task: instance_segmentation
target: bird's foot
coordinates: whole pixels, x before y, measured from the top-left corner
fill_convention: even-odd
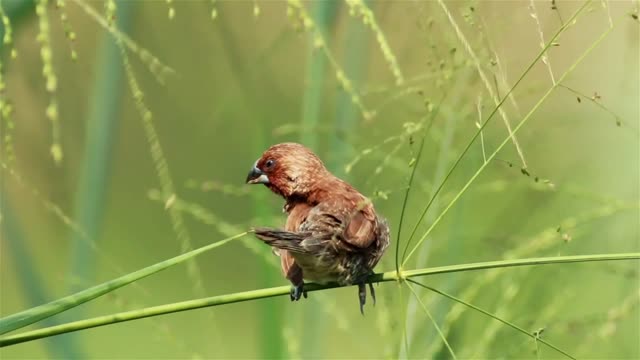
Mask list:
[[[366,302],[366,285],[363,283],[359,284],[358,283],[358,288],[359,302],[361,314],[364,315],[364,306]]]
[[[373,301],[373,305],[375,306],[376,304],[376,300],[375,291],[372,283],[369,283],[369,287],[371,296]]]
[[[307,293],[305,289],[304,291],[304,283],[302,283],[298,285],[292,285],[290,292],[290,297],[291,301],[298,301],[303,295],[305,299],[306,297],[307,299]]]

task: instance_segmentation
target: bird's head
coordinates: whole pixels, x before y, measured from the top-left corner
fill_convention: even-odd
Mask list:
[[[287,198],[294,196],[306,196],[309,192],[313,190],[318,181],[329,173],[320,159],[309,149],[301,144],[293,143],[281,143],[272,146],[264,152],[260,158],[254,163],[253,167],[249,173],[246,180],[247,184],[264,184],[275,193]]]

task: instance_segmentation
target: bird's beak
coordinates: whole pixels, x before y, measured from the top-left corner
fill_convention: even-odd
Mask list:
[[[249,184],[268,184],[269,180],[266,174],[265,174],[258,168],[254,165],[254,166],[249,173],[246,179],[246,183]]]

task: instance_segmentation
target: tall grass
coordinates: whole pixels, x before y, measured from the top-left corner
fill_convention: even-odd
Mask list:
[[[434,2],[382,5],[359,1],[306,3],[295,0],[282,4],[257,2],[241,5],[206,3],[216,21],[187,23],[194,8],[180,2],[145,3],[140,23],[168,26],[159,34],[124,31],[110,12],[123,6],[109,0],[104,17],[83,0],[75,0],[59,14],[82,36],[84,31],[76,20],[84,17],[104,35],[114,37],[119,47],[115,59],[123,61],[133,100],[122,104],[124,118],[136,109],[143,133],[123,122],[123,146],[129,154],[121,160],[129,178],[113,192],[118,209],[136,208],[135,216],[146,216],[136,196],[155,185],[147,180],[157,178],[161,189],[148,191],[148,198],[164,205],[170,216],[156,219],[172,223],[175,233],[162,238],[131,234],[131,241],[150,251],[165,245],[175,253],[170,241],[177,234],[184,254],[51,302],[0,318],[0,344],[4,355],[35,347],[19,344],[101,326],[82,340],[89,350],[98,349],[93,342],[130,344],[129,333],[146,334],[142,318],[161,319],[187,350],[216,342],[207,355],[275,358],[368,356],[450,358],[491,357],[599,357],[605,352],[635,357],[637,294],[628,290],[637,282],[637,191],[612,174],[624,174],[635,183],[633,157],[601,145],[630,147],[628,139],[607,143],[618,127],[606,128],[588,141],[592,150],[579,146],[589,127],[602,125],[600,114],[584,113],[588,104],[628,132],[636,132],[629,110],[599,78],[586,78],[582,69],[598,72],[585,58],[620,48],[621,26],[638,26],[636,10],[618,17],[607,2],[553,3],[551,9],[532,3],[504,3],[499,5],[528,21],[504,34],[502,26],[523,23],[495,16],[495,4]],[[284,215],[272,215],[281,204],[264,189],[238,190],[237,185],[257,155],[284,135],[271,130],[285,128],[301,128],[300,140],[317,150],[335,172],[372,197],[378,211],[393,222],[394,244],[369,282],[395,282],[378,287],[378,305],[362,317],[355,311],[352,289],[340,289],[336,284],[306,286],[313,293],[308,300],[290,304],[286,298],[289,288],[269,250],[249,236],[239,245],[218,246],[240,236],[251,226],[283,221]],[[66,201],[54,176],[44,192],[32,188],[38,204],[74,230],[75,238],[99,238],[97,224],[105,195],[88,190],[105,184],[110,130],[88,127],[89,150],[80,169],[81,179],[73,220],[66,215]],[[127,283],[139,287],[144,277],[150,295],[162,305],[102,310],[106,315],[8,334],[106,295],[127,296]],[[185,278],[178,271],[149,276],[215,248],[219,248],[215,271],[197,275],[192,267],[186,283],[215,293],[192,298],[175,290]],[[221,191],[214,194],[174,186],[168,163],[175,169],[199,174],[204,167],[216,169]],[[198,105],[201,83],[212,83],[204,97],[227,107],[234,121],[222,121],[197,110],[156,118],[153,113]],[[26,103],[15,73],[8,74],[8,89],[17,100],[15,149],[25,149]],[[209,238],[211,229],[231,238],[191,251],[186,226],[197,238]],[[571,150],[601,172],[589,179],[580,178],[582,169],[566,163]],[[210,331],[194,330],[195,309],[215,307]],[[55,98],[63,115],[70,114],[67,91],[41,95],[40,109]],[[553,135],[574,133],[558,155],[535,147],[556,144]],[[38,284],[36,267],[26,255],[20,273],[28,284]],[[2,160],[3,175],[15,175],[16,165],[29,177],[37,176],[22,164]],[[109,117],[108,96],[99,96],[93,118]],[[60,66],[56,57],[52,63],[58,80],[74,79],[66,66]],[[61,38],[53,31],[43,47],[59,53]],[[615,170],[616,162],[601,158],[614,155],[623,157],[627,172]],[[92,245],[93,262],[108,256],[103,247]],[[149,172],[139,161],[137,152],[151,153]],[[335,119],[322,117],[329,112],[337,86]],[[177,41],[199,45],[197,57]],[[266,285],[246,292],[243,283],[253,281]],[[65,165],[74,166],[73,152],[65,151]],[[39,6],[39,23],[46,28],[42,15],[53,10]],[[160,58],[171,59],[177,73],[160,63]],[[211,157],[211,143],[226,144]],[[551,85],[539,82],[539,72],[551,78]],[[113,347],[87,354],[115,354]],[[26,212],[19,212],[21,222],[31,226]],[[13,214],[2,208],[2,225]],[[169,355],[174,343],[162,345],[163,354]],[[583,285],[588,281],[600,290],[598,294]],[[71,51],[89,48],[73,42]],[[242,342],[230,341],[242,329]],[[520,43],[505,49],[517,34]],[[241,134],[240,140],[228,141],[232,134]],[[72,122],[60,122],[66,133]],[[3,139],[2,150],[14,145]],[[638,88],[625,83],[631,95]],[[149,73],[138,71],[138,60]],[[86,265],[75,273],[88,274]],[[238,92],[228,89],[235,80]],[[611,79],[623,79],[612,70]],[[592,29],[598,37],[588,41]],[[13,39],[21,38],[13,27]],[[156,317],[179,312],[183,315]]]

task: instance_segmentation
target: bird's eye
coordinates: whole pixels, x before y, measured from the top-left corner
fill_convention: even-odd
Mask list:
[[[269,169],[272,168],[275,163],[275,161],[271,159],[265,162],[265,168]]]

